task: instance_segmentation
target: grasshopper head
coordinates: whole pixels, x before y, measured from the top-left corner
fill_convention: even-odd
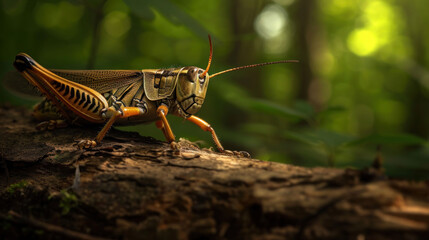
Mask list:
[[[202,105],[204,101],[206,94],[210,77],[208,73],[211,63],[213,52],[213,48],[210,35],[209,34],[210,54],[208,64],[206,70],[196,67],[185,67],[180,73],[176,89],[176,96],[177,102],[179,106],[179,111],[182,116],[186,117],[194,114],[198,112]],[[280,60],[282,61],[268,62],[255,64],[232,68],[211,75],[211,78],[225,73],[242,69],[251,68],[261,66],[274,64],[294,62],[299,62],[296,60]]]
[[[204,71],[203,69],[196,67],[185,67],[179,77],[176,89],[176,99],[179,105],[181,110],[187,115],[192,115],[198,112],[202,105],[204,101],[209,82],[209,76],[207,73],[203,75]]]
[[[210,54],[208,64],[205,70],[197,67],[185,67],[179,77],[176,89],[176,98],[183,116],[187,116],[192,115],[198,112],[204,102],[209,81],[209,76],[208,71],[210,67],[213,53],[213,51],[210,34],[209,36]]]

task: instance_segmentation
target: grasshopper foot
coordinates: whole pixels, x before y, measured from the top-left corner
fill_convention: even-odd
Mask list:
[[[46,121],[39,123],[36,127],[36,129],[40,131],[51,130],[59,128],[64,128],[68,126],[67,122],[64,120],[48,120],[50,121]]]
[[[79,149],[88,149],[96,146],[97,145],[96,141],[92,140],[82,140],[78,142],[77,145]]]
[[[251,156],[248,152],[244,151],[235,151],[227,150],[223,150],[223,153],[225,153],[229,155],[231,155],[239,157],[247,158],[251,158]]]
[[[180,155],[180,147],[179,143],[178,143],[174,141],[173,140],[170,144],[170,146],[173,152],[173,155]]]

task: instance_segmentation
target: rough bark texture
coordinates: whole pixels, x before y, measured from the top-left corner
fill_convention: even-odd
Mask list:
[[[181,155],[177,156],[170,151],[168,144],[133,133],[112,130],[100,146],[90,150],[76,150],[75,140],[94,137],[99,129],[73,127],[42,132],[36,131],[28,111],[2,107],[0,111],[0,145],[1,149],[0,172],[0,235],[10,239],[21,238],[60,239],[242,239],[429,239],[429,187],[427,183],[387,179],[374,170],[349,170],[299,167],[283,164],[233,157],[197,148],[188,142],[182,141]]]

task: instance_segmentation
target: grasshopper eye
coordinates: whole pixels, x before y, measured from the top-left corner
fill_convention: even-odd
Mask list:
[[[203,84],[205,82],[206,78],[206,76],[202,77],[204,78],[199,78],[200,85],[201,84]]]
[[[198,72],[198,76],[200,77],[198,77],[200,84],[203,84],[205,82],[206,76],[207,75],[202,76],[201,74],[203,73],[203,70],[200,69]]]
[[[196,71],[197,73],[196,69],[190,69],[189,71],[188,69],[187,75],[188,77],[186,79],[191,82],[192,82],[196,81],[194,80],[196,76]]]

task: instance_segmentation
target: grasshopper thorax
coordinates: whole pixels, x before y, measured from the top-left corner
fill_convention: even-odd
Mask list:
[[[204,102],[209,81],[209,75],[207,74],[202,75],[204,70],[200,68],[190,66],[192,67],[185,67],[181,72],[178,78],[176,89],[176,99],[180,109],[183,115],[187,116],[192,115],[198,112]]]

